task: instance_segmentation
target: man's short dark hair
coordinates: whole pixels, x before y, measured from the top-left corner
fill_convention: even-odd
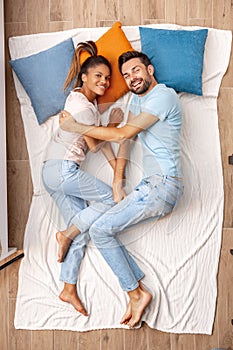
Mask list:
[[[147,67],[152,64],[150,60],[147,55],[141,52],[137,51],[128,51],[119,56],[118,61],[118,66],[119,70],[121,73],[122,75],[122,65],[131,59],[135,58],[139,58],[141,62],[142,63]]]

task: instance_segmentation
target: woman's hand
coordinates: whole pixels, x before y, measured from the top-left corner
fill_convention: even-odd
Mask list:
[[[126,193],[123,187],[123,180],[118,180],[120,181],[114,181],[113,184],[112,191],[113,195],[113,199],[115,203],[119,203],[120,201],[126,197]]]
[[[124,118],[124,114],[121,108],[113,108],[111,111],[109,119],[109,124],[107,125],[112,127],[114,126],[117,126],[122,122]]]

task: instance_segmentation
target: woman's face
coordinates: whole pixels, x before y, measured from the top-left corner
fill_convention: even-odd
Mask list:
[[[110,71],[108,67],[104,64],[101,64],[94,67],[88,69],[88,73],[86,74],[82,74],[83,88],[84,88],[91,93],[101,96],[105,93],[106,89],[110,86]]]

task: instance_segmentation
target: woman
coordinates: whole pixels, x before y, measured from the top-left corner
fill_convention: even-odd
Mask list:
[[[58,261],[62,263],[60,278],[64,283],[64,287],[59,296],[61,300],[72,304],[76,310],[87,316],[88,315],[78,296],[76,287],[77,283],[78,270],[89,238],[88,230],[92,223],[104,212],[114,205],[114,199],[116,203],[124,198],[125,194],[121,184],[124,175],[125,157],[120,157],[125,151],[125,143],[121,145],[118,154],[120,161],[116,160],[110,144],[74,133],[65,131],[59,128],[47,151],[42,172],[42,177],[45,188],[56,203],[68,228],[64,231],[58,232],[56,236],[59,246]],[[66,89],[77,76],[75,87],[68,96],[65,106],[65,110],[69,111],[79,123],[99,126],[99,120],[96,97],[103,95],[110,84],[111,67],[108,61],[102,56],[97,56],[97,49],[92,41],[78,44],[65,84]],[[113,192],[111,187],[95,177],[80,169],[80,165],[84,161],[88,147],[91,151],[95,152],[100,148],[114,170]],[[143,273],[122,245],[122,250],[134,274],[138,281],[143,277]],[[80,54],[83,49],[92,55],[80,67]],[[110,121],[114,120],[121,112],[116,108],[111,115]],[[86,201],[92,201],[88,207]],[[82,212],[82,219],[79,218]]]

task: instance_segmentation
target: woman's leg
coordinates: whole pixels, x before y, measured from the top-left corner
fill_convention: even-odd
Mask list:
[[[82,199],[71,196],[66,196],[61,189],[61,183],[63,180],[61,177],[62,161],[56,160],[52,160],[45,163],[42,172],[42,177],[44,185],[47,191],[50,195],[56,204],[59,210],[63,217],[68,229],[72,227],[73,232],[70,231],[70,236],[72,239],[72,233],[75,237],[79,230],[71,225],[71,221],[78,211],[83,210],[87,205]],[[79,298],[77,292],[76,281],[77,283],[78,270],[81,262],[83,258],[86,246],[89,240],[89,235],[87,233],[82,236],[82,239],[76,247],[75,256],[73,256],[75,269],[69,271],[69,278],[75,282],[73,283],[65,283],[62,291],[59,296],[62,301],[71,303],[77,311],[81,313],[86,316],[88,315]],[[66,271],[66,267],[62,268],[60,279],[64,275]],[[61,249],[58,252],[58,259],[63,259]],[[57,241],[59,238],[59,231],[56,235]],[[72,241],[68,238],[69,242],[69,246]],[[54,221],[52,214],[51,216],[51,220]],[[61,246],[59,243],[59,250]]]

